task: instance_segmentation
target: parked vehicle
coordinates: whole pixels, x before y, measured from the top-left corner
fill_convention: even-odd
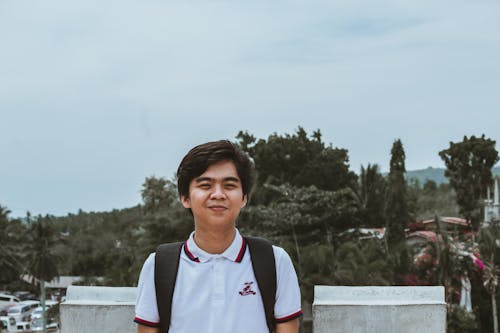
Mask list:
[[[42,318],[42,306],[37,306],[39,307],[35,308],[31,314],[31,317],[32,321],[37,318]],[[55,306],[58,305],[58,302],[54,301],[46,301],[46,312],[49,312],[49,308],[50,309]]]
[[[35,308],[31,314],[31,320],[34,321],[35,319],[42,318],[42,314],[43,310],[41,306]]]
[[[43,322],[42,318],[37,318],[32,321],[31,329],[34,333],[35,332],[43,331]],[[47,327],[47,332],[57,332],[59,328],[59,324],[54,320],[52,319],[48,319],[47,322],[46,329]]]
[[[13,332],[32,332],[31,329],[31,323],[27,321],[16,322],[16,330]]]
[[[13,304],[17,304],[21,301],[18,298],[13,295],[2,293],[0,293],[0,307],[2,307]]]
[[[0,321],[2,325],[4,328],[5,332],[14,332],[16,331],[16,322],[14,318],[12,317],[4,316],[0,316]],[[0,332],[5,333],[2,331],[0,331]]]
[[[11,307],[16,306],[16,304],[11,304],[6,306],[0,307],[0,316],[7,316],[8,312]]]
[[[36,295],[28,291],[16,291],[15,293],[14,291],[14,296],[16,296],[20,301],[31,300],[36,299]]]
[[[31,310],[31,312],[39,306],[40,306],[40,301],[36,300],[25,300],[27,301],[22,301],[18,304],[21,305],[26,305],[30,306]]]
[[[29,321],[30,319],[30,315],[33,309],[31,306],[32,305],[28,305],[24,304],[26,305],[18,305],[13,307],[9,309],[8,315],[9,317],[13,317],[16,321],[16,323],[24,321]]]

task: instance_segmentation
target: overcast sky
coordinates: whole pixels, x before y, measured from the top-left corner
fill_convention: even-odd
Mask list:
[[[466,135],[485,135],[500,143],[500,2],[491,0],[450,1],[420,0],[341,1],[295,0],[212,1],[124,0],[48,0],[42,1],[0,0],[0,204],[12,211],[11,216],[24,216],[26,212],[61,215],[79,210],[104,211],[139,204],[141,185],[147,175],[172,177],[180,160],[190,147],[209,140],[224,138],[233,139],[239,130],[247,130],[260,139],[274,133],[292,133],[301,125],[309,132],[320,128],[325,142],[349,150],[351,169],[358,171],[361,164],[377,163],[386,171],[393,139],[401,138],[406,151],[408,170],[444,166],[437,152]]]

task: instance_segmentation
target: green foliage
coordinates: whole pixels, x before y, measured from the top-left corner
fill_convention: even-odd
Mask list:
[[[173,182],[164,178],[157,178],[153,176],[146,178],[141,191],[141,195],[143,200],[145,212],[154,213],[159,210],[163,208],[168,207],[175,201],[177,195],[175,190],[176,186]]]
[[[347,187],[355,187],[356,175],[349,170],[347,150],[334,148],[330,145],[326,146],[321,139],[321,132],[317,130],[310,139],[305,130],[301,127],[292,135],[287,134],[283,136],[276,134],[270,135],[267,140],[261,139],[256,141],[255,137],[247,132],[241,132],[237,135],[238,143],[253,159],[255,163],[257,176],[257,186],[267,183],[278,185],[288,183],[294,186],[305,187],[313,185],[319,189],[335,191]],[[258,199],[258,203],[268,203]]]
[[[301,275],[299,277],[301,288],[302,297],[312,303],[314,285],[331,285],[335,284],[334,278],[335,268],[335,261],[331,259],[335,257],[334,248],[331,243],[320,242],[322,243],[312,243],[308,245],[301,245],[302,259]]]
[[[492,223],[489,227],[485,228],[481,228],[479,234],[479,241],[480,251],[484,259],[494,264],[500,264],[500,249],[497,244],[497,240],[500,240],[500,228],[498,223]]]
[[[131,208],[104,213],[82,212],[54,219],[56,227],[64,241],[56,246],[55,250],[62,258],[60,269],[61,275],[73,275],[84,276],[90,281],[98,277],[104,278],[107,285],[119,286],[128,285],[134,285],[137,281],[138,273],[147,253],[139,248],[142,244],[141,237],[144,231],[143,209],[138,206]]]
[[[437,214],[441,216],[459,216],[459,208],[456,202],[456,195],[450,184],[441,183],[438,186],[437,183],[431,180],[427,180],[421,188],[420,183],[410,180],[408,189],[410,200],[415,200],[412,203],[415,220],[425,220],[431,218]]]
[[[447,308],[447,333],[474,333],[479,332],[479,328],[475,314],[472,312],[468,312],[463,308],[455,304],[450,304]]]
[[[334,275],[336,284],[341,285],[391,285],[393,280],[392,275],[392,266],[382,241],[373,239],[360,242],[349,241],[340,245],[335,255],[335,271]]]
[[[58,268],[58,256],[54,253],[54,248],[59,239],[54,226],[53,222],[49,216],[39,216],[29,227],[28,233],[29,237],[28,247],[26,252],[27,254],[28,272],[34,277],[40,280],[46,281],[50,281],[59,275]]]
[[[262,205],[254,207],[254,217],[258,220],[253,223],[254,226],[260,226],[267,230],[271,235],[277,237],[290,237],[292,228],[295,228],[298,233],[305,237],[310,237],[315,240],[323,236],[326,240],[331,239],[331,235],[335,232],[343,231],[351,226],[357,212],[359,203],[356,194],[349,188],[336,191],[324,191],[313,186],[305,187],[296,187],[286,184],[278,186],[272,185],[266,185],[267,189],[274,192],[275,200],[266,206]]]
[[[16,279],[19,275],[22,269],[21,251],[20,240],[24,232],[24,228],[19,221],[13,221],[9,220],[8,216],[10,212],[7,208],[0,205],[0,280],[0,284],[6,284]]]
[[[486,188],[492,184],[492,174],[491,169],[499,159],[498,153],[495,147],[496,142],[483,136],[479,138],[472,136],[469,138],[465,135],[462,142],[455,143],[451,142],[449,148],[439,152],[440,156],[446,164],[445,176],[449,178],[451,185],[455,190],[460,211],[467,220],[471,221],[474,228],[478,227],[480,217],[481,199],[485,196]]]
[[[377,227],[379,228],[384,226],[384,209],[385,203],[386,181],[383,175],[379,172],[379,168],[377,164],[373,165],[368,164],[368,165],[365,169],[362,165],[359,180],[359,193],[360,209],[359,213],[360,217],[361,225],[367,227]]]
[[[239,214],[238,227],[243,234],[263,236],[286,249],[294,263],[301,282],[302,294],[305,300],[312,301],[314,284],[341,285],[444,284],[448,290],[458,290],[457,279],[467,269],[472,285],[472,293],[477,319],[454,306],[448,313],[448,328],[450,332],[476,332],[480,321],[484,327],[491,327],[491,297],[483,286],[483,272],[461,263],[453,249],[453,240],[444,237],[445,233],[438,230],[438,241],[415,250],[420,255],[414,266],[412,248],[406,247],[404,229],[411,218],[426,219],[436,214],[454,216],[458,213],[455,186],[431,181],[405,181],[405,153],[400,140],[395,141],[391,151],[390,173],[384,177],[376,165],[362,166],[359,179],[349,170],[347,150],[324,144],[319,130],[310,135],[300,126],[295,133],[282,135],[274,134],[265,139],[258,139],[245,131],[238,134],[238,144],[255,160],[258,179],[252,202]],[[0,264],[2,283],[7,283],[17,278],[22,269],[18,253],[51,253],[50,258],[61,258],[56,267],[59,274],[84,276],[84,283],[114,286],[136,285],[140,269],[146,257],[158,244],[186,239],[193,228],[192,215],[179,204],[175,181],[153,176],[145,178],[141,191],[143,205],[110,212],[80,212],[62,217],[38,217],[34,224],[8,219],[8,210],[0,205]],[[493,252],[498,265],[495,242],[499,235],[480,235],[482,259]],[[363,227],[379,227],[387,225],[387,241],[375,238],[359,237]],[[22,248],[17,244],[26,243],[27,225],[39,241],[32,241],[32,248]],[[35,249],[35,243],[42,243],[46,250]],[[37,267],[48,266],[38,261]]]
[[[388,247],[391,249],[397,246],[405,240],[405,227],[409,221],[409,217],[407,201],[407,185],[404,177],[405,171],[405,153],[401,142],[398,138],[393,144],[391,151],[390,172],[388,176],[388,181],[385,202],[386,236]]]

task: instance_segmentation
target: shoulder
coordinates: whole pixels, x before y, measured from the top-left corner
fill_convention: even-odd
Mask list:
[[[281,267],[282,266],[287,266],[292,265],[292,262],[290,257],[288,253],[282,248],[278,246],[274,245],[272,246],[276,264],[277,268]]]
[[[155,260],[156,255],[153,251],[153,253],[150,253],[144,262],[142,269],[141,274],[154,274]]]
[[[150,253],[146,259],[144,263],[145,267],[147,264],[148,266],[150,265],[154,265],[156,254],[155,252],[151,253]]]

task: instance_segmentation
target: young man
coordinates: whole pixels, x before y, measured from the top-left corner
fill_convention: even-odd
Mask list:
[[[184,207],[191,210],[194,220],[194,231],[184,244],[180,255],[178,272],[173,295],[169,333],[258,333],[269,332],[262,299],[252,266],[252,259],[247,248],[247,243],[235,227],[240,210],[246,205],[253,181],[252,177],[253,165],[246,154],[231,142],[223,140],[200,145],[191,149],[181,162],[177,172],[180,199]],[[277,283],[274,313],[276,324],[276,333],[297,333],[301,314],[300,292],[296,275],[291,261],[287,253],[281,248],[273,246],[276,268],[276,279]],[[139,280],[135,321],[138,325],[138,333],[160,333],[154,275],[155,257],[154,253],[147,258],[142,269]]]

